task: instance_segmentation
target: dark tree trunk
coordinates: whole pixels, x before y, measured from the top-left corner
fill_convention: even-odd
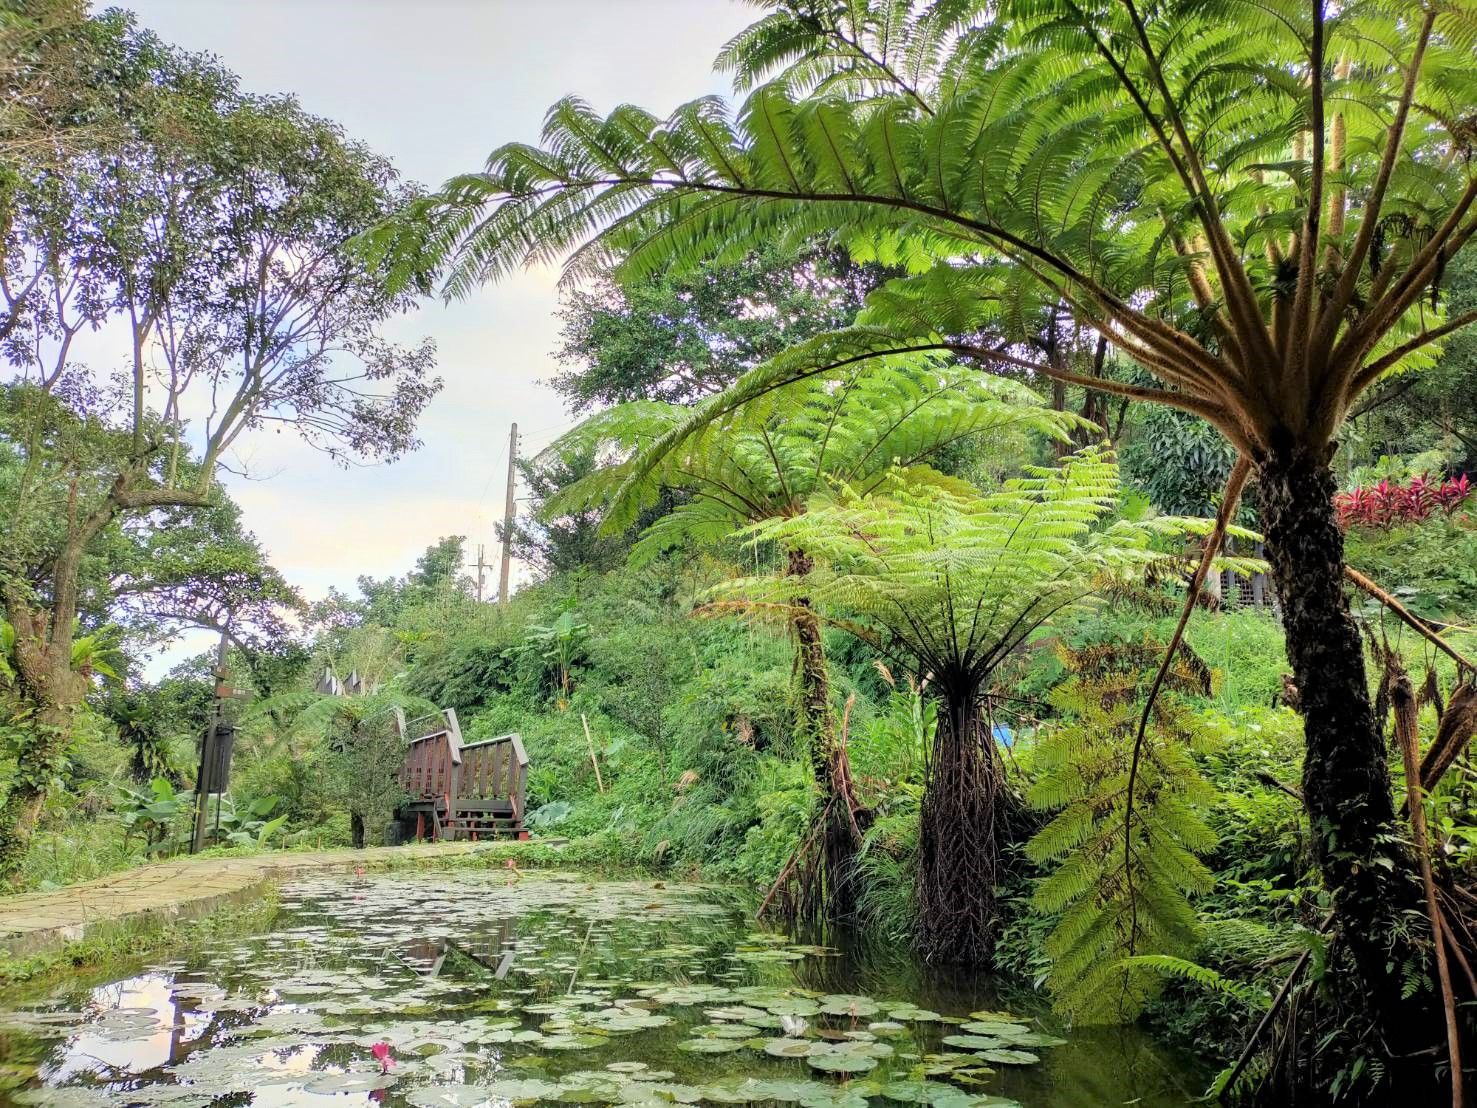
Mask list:
[[[1440,1011],[1429,1006],[1430,997],[1403,997],[1400,963],[1421,956],[1408,934],[1411,919],[1424,920],[1420,887],[1412,878],[1415,863],[1404,846],[1395,811],[1385,738],[1369,696],[1361,641],[1345,595],[1343,541],[1332,504],[1336,483],[1326,457],[1293,446],[1278,446],[1259,462],[1259,491],[1267,554],[1282,607],[1287,651],[1295,679],[1305,731],[1303,787],[1315,861],[1333,898],[1338,938],[1361,981],[1334,984],[1342,1002],[1367,1017],[1384,1042],[1391,1063],[1441,1039]],[[1422,1070],[1430,1077],[1429,1055]],[[1319,1080],[1304,1072],[1301,1080]]]
[[[968,684],[963,688],[944,688],[922,806],[919,863],[916,877],[917,911],[914,940],[917,951],[926,961],[981,965],[988,961],[993,951],[998,920],[995,891],[999,878],[1001,840],[1007,824],[1008,794],[1005,788],[1002,765],[982,713],[978,689]]]
[[[798,708],[797,730],[808,749],[822,825],[816,829],[819,863],[808,875],[801,875],[797,914],[811,921],[836,921],[850,917],[855,907],[854,865],[861,844],[844,745],[837,734],[821,625],[807,600],[796,600],[791,621],[797,644]],[[803,551],[791,551],[788,556],[788,574],[802,577],[814,567],[810,559]]]
[[[351,844],[353,848],[360,849],[366,847],[366,834],[364,816],[356,812],[350,812]]]

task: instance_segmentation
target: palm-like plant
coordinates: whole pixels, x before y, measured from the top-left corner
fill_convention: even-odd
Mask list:
[[[849,493],[800,515],[751,527],[750,538],[804,547],[818,564],[804,582],[791,577],[742,579],[720,587],[716,594],[747,607],[814,603],[826,616],[906,666],[929,675],[927,688],[940,705],[923,805],[917,890],[916,946],[926,958],[981,964],[990,956],[997,919],[994,903],[1001,845],[1010,838],[1015,805],[1007,792],[984,706],[984,694],[993,670],[1051,617],[1090,602],[1093,592],[1115,577],[1140,573],[1159,556],[1151,547],[1154,536],[1205,528],[1207,521],[1110,519],[1119,491],[1117,466],[1097,448],[1072,455],[1059,469],[1036,468],[984,495],[890,479],[870,498]]]
[[[1470,0],[1165,0],[1146,6],[1135,0],[860,0],[843,4],[772,0],[770,13],[729,45],[724,60],[753,91],[735,116],[716,98],[690,102],[664,120],[627,105],[602,118],[573,98],[549,111],[542,148],[511,144],[494,151],[483,172],[456,178],[379,235],[378,246],[409,274],[426,261],[443,263],[454,295],[526,262],[568,256],[575,271],[619,257],[633,274],[740,250],[775,235],[837,234],[857,257],[906,263],[919,274],[875,295],[868,327],[817,341],[774,367],[777,375],[901,349],[938,348],[994,368],[1028,362],[1044,378],[1195,413],[1217,427],[1258,472],[1265,534],[1305,722],[1304,790],[1319,861],[1359,980],[1338,992],[1377,1018],[1387,1061],[1421,1056],[1435,992],[1417,989],[1415,1014],[1389,959],[1419,957],[1403,919],[1423,908],[1396,825],[1384,745],[1367,693],[1360,642],[1344,599],[1342,540],[1331,506],[1334,438],[1361,393],[1385,374],[1418,365],[1448,333],[1477,320],[1477,312],[1442,313],[1438,288],[1445,264],[1477,234],[1472,118],[1477,107],[1477,6]],[[1021,345],[1042,311],[1067,311],[1089,336],[1101,336],[1158,379],[1153,386],[1100,379]],[[1296,1081],[1327,1085],[1347,1058],[1324,1051],[1315,1065],[1283,1067]]]
[[[319,764],[326,793],[349,812],[353,847],[365,847],[367,826],[375,819],[386,816],[404,798],[398,775],[406,744],[396,724],[397,711],[404,718],[422,717],[438,711],[430,702],[402,691],[393,680],[361,695],[338,695],[311,689],[284,692],[252,704],[241,716],[242,727],[286,719],[286,724],[271,723],[274,728],[311,741],[308,757]]]
[[[573,691],[573,671],[590,633],[590,625],[571,607],[565,608],[551,624],[530,626],[526,633],[527,641],[547,667],[552,670],[555,684],[556,703],[560,711],[566,710]]]
[[[625,530],[667,490],[682,490],[688,498],[647,527],[632,550],[638,562],[680,545],[720,542],[742,527],[768,520],[794,518],[841,485],[861,496],[898,479],[898,466],[913,484],[962,486],[927,465],[926,459],[965,437],[1040,434],[1066,442],[1075,418],[1046,408],[1035,394],[1016,382],[988,378],[930,356],[896,356],[855,367],[800,377],[744,405],[734,404],[731,393],[745,394],[746,382],[694,408],[650,402],[625,404],[593,416],[550,448],[555,455],[597,451],[611,463],[551,498],[544,511],[552,516],[602,507],[607,528]],[[810,753],[813,776],[821,798],[821,865],[805,872],[792,906],[807,916],[844,916],[851,908],[849,872],[860,841],[854,798],[846,794],[845,751],[837,740],[821,626],[803,592],[813,555],[802,542],[784,541],[785,573],[798,591],[783,613],[795,639],[799,697],[798,730]]]

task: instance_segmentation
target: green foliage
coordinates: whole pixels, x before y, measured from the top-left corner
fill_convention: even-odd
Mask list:
[[[1435,516],[1428,520],[1386,530],[1353,529],[1345,536],[1347,562],[1376,581],[1396,583],[1394,590],[1403,603],[1419,615],[1438,621],[1463,622],[1477,612],[1477,521],[1464,514],[1457,517]]]
[[[218,842],[259,849],[266,847],[269,841],[286,823],[288,816],[284,814],[269,819],[270,814],[278,807],[281,798],[274,796],[238,799],[222,796],[220,800],[217,816],[219,832]]]
[[[861,496],[881,486],[895,466],[912,467],[920,481],[948,481],[925,464],[929,457],[949,445],[973,437],[1039,434],[1063,440],[1073,420],[1043,407],[1035,395],[1018,384],[993,380],[928,357],[897,357],[878,364],[808,376],[754,399],[743,383],[690,409],[651,402],[632,403],[598,413],[549,448],[554,454],[591,450],[615,454],[618,461],[567,488],[544,506],[547,516],[605,505],[607,528],[625,529],[667,489],[685,490],[690,497],[648,527],[632,552],[638,560],[648,560],[669,549],[693,543],[714,545],[743,525],[802,512],[808,501],[842,483]]]
[[[938,702],[925,696],[917,679],[907,674],[904,687],[898,687],[890,670],[879,662],[877,667],[885,677],[889,690],[886,700],[874,712],[864,728],[853,728],[849,749],[853,770],[864,777],[919,781],[924,777],[938,722]]]
[[[179,845],[176,837],[183,822],[195,811],[195,797],[192,791],[177,791],[169,780],[160,776],[151,781],[146,790],[120,788],[115,808],[120,818],[126,837],[136,834],[143,836],[148,852],[172,851]]]
[[[590,632],[590,625],[571,606],[565,608],[552,623],[545,625],[530,625],[525,632],[527,644],[549,670],[558,705],[561,709],[567,707],[573,688],[573,675]]]
[[[714,594],[754,610],[787,605],[804,594],[831,618],[905,663],[933,671],[940,681],[979,680],[1048,619],[1091,605],[1094,589],[1111,578],[1139,574],[1157,559],[1153,539],[1201,525],[1168,518],[1134,521],[1110,518],[1119,494],[1118,468],[1103,451],[1089,448],[1054,468],[1033,467],[982,496],[894,474],[869,498],[846,490],[832,503],[748,529],[751,541],[774,541],[803,548],[822,565],[805,578],[744,578],[718,586]]]
[[[1072,676],[1051,698],[1068,719],[1043,733],[1034,760],[1038,775],[1028,797],[1035,808],[1055,813],[1025,848],[1031,860],[1055,867],[1036,887],[1032,904],[1057,918],[1043,946],[1050,959],[1047,977],[1056,1007],[1081,1024],[1132,1021],[1155,992],[1157,977],[1146,970],[1163,964],[1139,960],[1148,954],[1183,959],[1196,950],[1201,936],[1189,896],[1209,890],[1213,876],[1198,857],[1216,842],[1202,811],[1215,799],[1189,754],[1203,740],[1198,725],[1178,697],[1203,686],[1208,675],[1181,655],[1171,667],[1156,703],[1141,748],[1135,753],[1135,736],[1149,682],[1163,654],[1162,644],[1148,642],[1090,647],[1065,657]],[[1127,808],[1129,776],[1134,776],[1133,810]]]
[[[1229,979],[1214,970],[1185,959],[1163,954],[1132,955],[1124,959],[1121,965],[1129,971],[1147,971],[1188,981],[1202,988],[1222,993],[1252,1009],[1263,1009],[1268,1006],[1268,996],[1261,990]]]
[[[858,911],[870,934],[901,946],[907,943],[913,932],[916,917],[914,872],[918,847],[920,788],[912,787],[892,797],[890,811],[875,821],[866,834],[863,849],[857,860],[857,880],[861,890],[858,900]]]
[[[801,338],[851,322],[865,294],[886,276],[880,267],[855,266],[843,252],[828,248],[792,252],[772,243],[731,264],[705,266],[691,275],[663,275],[625,286],[606,275],[588,285],[567,292],[561,304],[562,344],[556,355],[567,368],[552,381],[574,412],[639,400],[683,404],[723,390],[744,372]]]
[[[1166,408],[1150,408],[1141,415],[1121,456],[1127,481],[1146,492],[1155,507],[1167,513],[1195,516],[1213,516],[1218,509],[1220,496],[1236,458],[1235,450],[1208,424]]]
[[[301,760],[311,780],[311,788],[324,802],[346,809],[357,829],[354,845],[364,845],[365,838],[377,836],[405,795],[396,776],[404,755],[404,740],[397,726],[397,712],[404,718],[416,718],[436,711],[435,705],[405,692],[395,680],[356,695],[326,695],[312,689],[283,694],[255,704],[243,719],[249,727],[280,733],[281,739],[304,741],[308,746]],[[293,814],[292,806],[268,828],[241,827],[250,834],[273,833]]]

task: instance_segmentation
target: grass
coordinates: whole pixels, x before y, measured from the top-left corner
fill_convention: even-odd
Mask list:
[[[226,934],[249,934],[269,927],[279,909],[276,889],[270,885],[263,889],[243,890],[248,897],[255,891],[259,897],[244,904],[221,905],[205,915],[191,919],[144,914],[115,921],[100,921],[84,938],[55,949],[20,958],[0,958],[0,1003],[11,999],[7,994],[21,986],[32,986],[81,971],[106,971],[115,976],[119,966],[164,953],[188,953],[191,949]]]

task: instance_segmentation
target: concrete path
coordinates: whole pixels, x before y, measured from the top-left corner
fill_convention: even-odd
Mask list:
[[[238,857],[181,858],[131,869],[60,889],[0,898],[0,949],[13,957],[28,957],[84,939],[96,927],[146,916],[162,919],[194,918],[267,883],[318,870],[358,866],[399,868],[488,848],[488,843],[444,842],[358,850],[346,849],[316,852],[281,851]]]

